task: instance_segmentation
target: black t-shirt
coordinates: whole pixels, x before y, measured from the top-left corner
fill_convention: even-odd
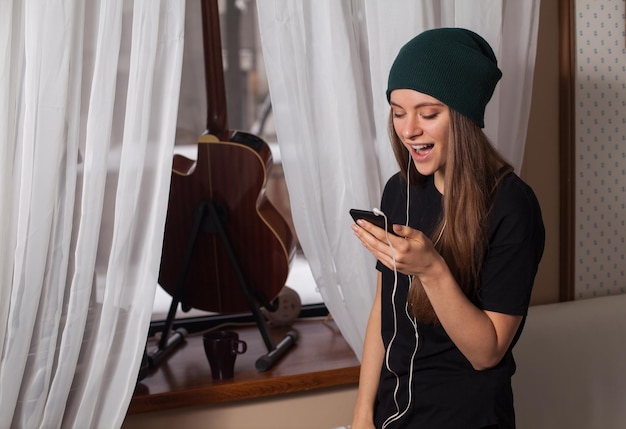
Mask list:
[[[406,275],[398,273],[396,288],[394,272],[378,262],[377,269],[382,272],[382,336],[387,352],[382,368],[375,412],[375,424],[380,429],[387,420],[386,428],[452,428],[473,429],[498,424],[500,428],[515,428],[511,377],[515,371],[515,363],[511,351],[523,327],[522,323],[508,352],[496,367],[482,371],[475,370],[450,339],[442,327],[417,322],[408,315],[406,304],[409,281]],[[545,234],[539,205],[532,190],[513,172],[503,179],[496,192],[488,226],[489,244],[482,272],[482,285],[476,305],[485,310],[509,314],[526,316],[533,282],[543,251]],[[430,236],[441,216],[442,198],[430,175],[424,184],[410,187],[410,226]],[[381,206],[390,223],[406,224],[406,182],[397,173],[388,182],[384,191]]]

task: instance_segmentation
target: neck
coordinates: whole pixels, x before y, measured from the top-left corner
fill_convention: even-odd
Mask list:
[[[434,174],[434,184],[437,190],[443,195],[444,195],[444,190],[445,178],[443,173],[437,170]]]

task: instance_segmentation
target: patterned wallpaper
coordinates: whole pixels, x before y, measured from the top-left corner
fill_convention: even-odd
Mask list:
[[[577,299],[606,295],[626,293],[626,262],[624,254],[626,250],[626,56],[625,0],[576,0],[576,68],[576,170],[576,244],[575,293]]]

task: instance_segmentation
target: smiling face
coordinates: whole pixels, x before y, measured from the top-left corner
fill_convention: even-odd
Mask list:
[[[394,130],[408,151],[418,172],[425,176],[435,174],[435,185],[439,191],[443,193],[445,170],[449,140],[450,111],[448,107],[433,97],[410,89],[398,89],[391,92],[390,97]]]

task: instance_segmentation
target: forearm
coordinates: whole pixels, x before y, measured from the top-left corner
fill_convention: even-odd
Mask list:
[[[380,273],[379,275],[378,286],[374,303],[371,310],[366,331],[360,370],[358,394],[354,412],[354,420],[352,426],[354,428],[360,427],[361,424],[373,425],[374,405],[378,388],[380,373],[384,356],[384,348],[381,335],[380,280]]]
[[[495,366],[501,360],[509,346],[521,320],[521,316],[513,316],[484,311],[473,304],[465,295],[450,272],[443,258],[434,261],[432,265],[420,277],[423,286],[444,329],[458,348],[469,361],[475,369],[480,370]]]
[[[373,409],[378,388],[380,373],[384,356],[384,351],[380,334],[378,330],[378,337],[374,338],[376,333],[369,330],[370,323],[365,340],[359,378],[359,385],[357,399],[355,409],[355,417],[360,416],[373,421]]]

